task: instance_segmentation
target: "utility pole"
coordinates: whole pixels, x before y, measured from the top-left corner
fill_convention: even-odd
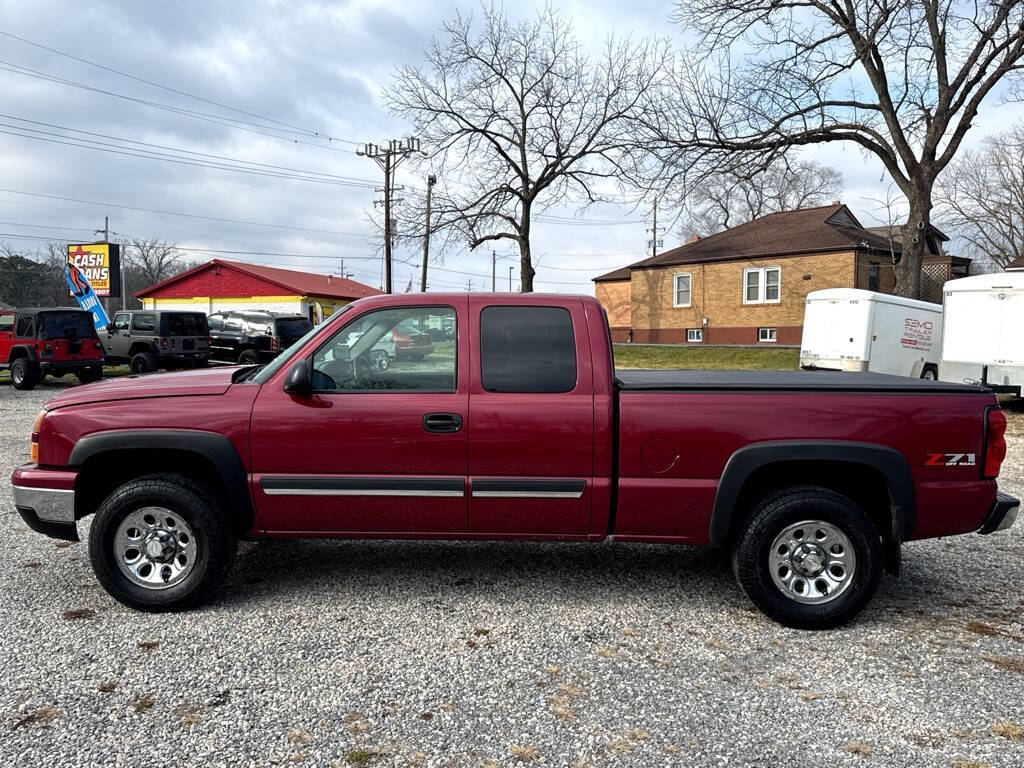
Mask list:
[[[392,294],[392,217],[391,208],[393,200],[393,178],[398,165],[411,154],[419,151],[419,138],[411,137],[407,139],[390,139],[385,147],[371,143],[366,143],[356,151],[356,155],[369,157],[375,161],[384,173],[384,198],[385,276],[384,293]]]
[[[431,174],[427,176],[427,185],[425,211],[426,215],[423,248],[423,257],[421,279],[421,292],[426,292],[427,286],[427,267],[429,255],[429,245],[431,230],[431,200],[432,188],[437,180],[435,175]]]
[[[658,199],[656,196],[653,202],[653,221],[652,226],[649,230],[651,233],[651,238],[648,243],[651,249],[651,256],[653,257],[657,255],[657,249],[663,245],[663,240],[658,239],[658,233],[659,229],[657,221]]]
[[[496,254],[494,249],[492,249],[492,292],[496,292]]]
[[[509,291],[511,294],[512,290],[512,279],[514,267],[510,265],[509,268]]]

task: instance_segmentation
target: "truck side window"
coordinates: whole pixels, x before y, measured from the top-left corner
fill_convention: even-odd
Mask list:
[[[119,313],[115,315],[113,326],[114,330],[119,331],[128,331],[131,316],[126,313]]]
[[[209,331],[219,331],[223,329],[224,322],[223,315],[217,314],[209,315],[208,322]]]
[[[508,307],[495,306],[483,308],[480,319],[481,335],[481,362],[482,384],[485,391],[511,393],[544,392],[553,393],[568,392],[575,388],[577,376],[576,353],[572,320],[567,309],[554,307],[512,306]]]
[[[155,332],[156,328],[156,323],[155,316],[151,314],[135,314],[132,318],[132,330],[138,332]]]
[[[34,332],[33,317],[30,315],[17,315],[16,328],[15,336],[19,338],[29,338],[34,336]]]
[[[313,388],[319,392],[412,392],[452,393],[456,390],[456,356],[455,337],[446,335],[445,327],[454,328],[456,313],[452,307],[402,307],[369,312],[346,324],[313,354]]]

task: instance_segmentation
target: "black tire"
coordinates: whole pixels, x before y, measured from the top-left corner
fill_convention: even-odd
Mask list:
[[[158,365],[156,357],[151,352],[140,352],[132,356],[130,362],[130,369],[133,374],[144,374],[153,372],[157,370]]]
[[[81,384],[86,384],[93,383],[100,380],[102,377],[102,368],[84,368],[77,371],[77,376]]]
[[[196,606],[222,585],[231,570],[237,550],[237,542],[212,493],[205,492],[191,478],[173,474],[154,474],[135,479],[116,489],[102,504],[96,513],[89,535],[89,552],[91,564],[100,583],[109,594],[124,605],[141,611],[158,612],[183,610]],[[179,583],[164,588],[144,587],[133,582],[118,566],[115,539],[119,526],[130,514],[146,507],[163,507],[185,522],[194,534],[194,561],[190,570]]]
[[[920,379],[937,380],[938,376],[937,367],[930,364],[923,367]]]
[[[739,585],[761,611],[784,626],[805,629],[823,629],[838,626],[855,616],[869,601],[877,589],[883,568],[883,551],[879,532],[867,514],[850,499],[827,489],[815,487],[794,487],[770,494],[759,502],[737,536],[732,555],[732,566]],[[852,547],[856,562],[848,583],[836,595],[816,604],[801,602],[777,585],[770,569],[770,557],[775,539],[789,527],[804,521],[823,521],[844,535]],[[797,577],[793,581],[815,582],[814,578]]]
[[[11,365],[10,373],[14,388],[20,390],[32,390],[41,379],[39,365],[23,357],[15,360]]]
[[[259,364],[259,354],[255,349],[247,348],[240,351],[237,361],[240,365],[252,365]]]

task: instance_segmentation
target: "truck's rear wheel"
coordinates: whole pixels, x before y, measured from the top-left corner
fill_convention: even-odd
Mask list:
[[[876,591],[882,571],[882,548],[879,533],[867,514],[847,497],[823,488],[801,486],[770,494],[759,503],[739,534],[733,552],[733,569],[740,586],[760,610],[778,622],[796,628],[819,629],[837,626],[851,618],[864,607]]]
[[[921,378],[927,380],[937,380],[938,376],[937,371],[937,366],[929,364],[924,367],[921,374]]]
[[[158,365],[156,357],[152,353],[146,352],[139,352],[132,356],[130,362],[130,369],[133,374],[146,374],[157,370]]]
[[[87,384],[99,381],[102,377],[102,368],[82,368],[77,372],[77,376],[81,384]]]
[[[237,362],[241,365],[254,365],[259,363],[259,354],[255,349],[247,348],[240,351]]]
[[[224,582],[234,561],[237,543],[211,494],[203,493],[187,478],[177,475],[161,474],[141,477],[124,484],[105,500],[95,515],[89,538],[90,561],[100,583],[116,600],[135,609],[155,612],[187,609],[196,605]]]
[[[30,390],[34,388],[40,379],[40,372],[38,364],[34,363],[26,358],[22,357],[15,360],[11,365],[10,373],[14,388],[20,390]]]

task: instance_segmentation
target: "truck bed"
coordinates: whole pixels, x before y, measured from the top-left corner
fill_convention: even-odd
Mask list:
[[[935,394],[985,394],[989,392],[983,386],[912,378],[868,372],[799,371],[666,370],[616,370],[616,385],[619,390],[627,392],[716,391],[781,391],[888,392]]]

